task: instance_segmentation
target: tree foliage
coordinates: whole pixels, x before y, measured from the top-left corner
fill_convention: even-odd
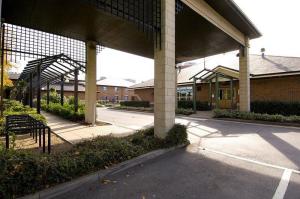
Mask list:
[[[7,60],[6,59],[4,56],[4,67],[3,82],[4,87],[12,87],[13,85],[13,84],[10,78],[9,77],[9,73],[8,75],[9,70],[13,67],[13,64]],[[2,68],[1,66],[0,71],[1,73]],[[1,80],[1,74],[0,76],[0,82]]]

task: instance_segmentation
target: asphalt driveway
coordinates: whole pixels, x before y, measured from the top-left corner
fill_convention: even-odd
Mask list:
[[[196,144],[200,147],[222,152],[267,163],[289,168],[291,169],[300,170],[300,128],[273,126],[260,124],[233,122],[210,119],[206,119],[183,117],[177,117],[175,122],[184,124],[188,126],[189,138],[192,143]],[[101,108],[97,110],[97,116],[98,120],[106,121],[114,124],[133,129],[138,129],[153,125],[153,114],[149,113],[145,113],[113,110]]]
[[[60,198],[113,198],[132,199],[161,198],[165,199],[206,198],[279,198],[300,198],[300,176],[299,172],[300,162],[300,129],[262,125],[213,120],[209,119],[183,118],[177,117],[176,122],[188,125],[189,137],[192,143],[187,149],[180,149],[136,167],[109,175],[106,183],[97,181],[88,183],[73,191],[59,197]],[[104,109],[98,109],[98,119],[107,121],[134,129],[153,124],[153,115],[133,112],[115,111]]]

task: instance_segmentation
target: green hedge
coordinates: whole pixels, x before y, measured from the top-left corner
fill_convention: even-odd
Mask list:
[[[54,103],[50,102],[48,106],[46,102],[47,101],[42,100],[41,105],[42,110],[52,113],[66,119],[73,121],[84,121],[85,116],[84,111],[84,105],[80,104],[79,103],[78,112],[75,112],[74,109],[74,104],[70,103],[65,103],[63,106],[59,103]]]
[[[208,104],[208,102],[203,102],[197,101],[196,103],[196,107],[198,111],[206,111],[211,110]],[[193,101],[178,101],[178,108],[189,109],[193,109]]]
[[[277,114],[288,116],[291,115],[299,115],[300,117],[300,102],[289,102],[271,101],[253,101],[255,102],[251,102],[251,111],[257,113]]]
[[[255,120],[273,122],[293,123],[300,123],[300,116],[285,116],[277,114],[276,115],[264,114],[249,112],[232,111],[228,110],[214,110],[214,117],[217,118],[231,118],[247,120]]]
[[[37,113],[35,108],[31,108],[28,106],[24,106],[21,102],[14,100],[5,100],[4,103],[4,111],[3,113],[4,117],[10,115],[20,115],[27,114],[42,122],[46,123],[46,121],[45,117]],[[5,119],[0,117],[0,135],[3,134],[4,125],[5,123]]]
[[[186,128],[181,125],[175,125],[169,133],[165,140],[159,139],[155,137],[153,128],[139,131],[135,134],[124,138],[100,137],[76,145],[69,151],[51,155],[43,154],[35,154],[27,152],[10,150],[6,151],[0,148],[0,198],[13,198],[36,192],[37,191],[81,176],[98,170],[103,169],[123,161],[128,160],[154,150],[188,143]]]
[[[60,94],[57,93],[55,89],[51,88],[53,89],[50,89],[49,96],[49,101],[53,103],[60,103],[61,99],[61,98]],[[42,96],[42,100],[45,100],[46,102],[47,98],[47,94],[45,94]]]
[[[122,101],[124,102],[120,102],[121,107],[122,106],[133,107],[150,107],[150,102],[148,101]]]

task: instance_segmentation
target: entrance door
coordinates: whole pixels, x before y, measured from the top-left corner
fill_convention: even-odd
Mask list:
[[[232,102],[231,97],[230,88],[226,88],[228,87],[224,88],[220,88],[219,95],[220,99],[219,106],[221,109],[231,109],[232,107]],[[234,104],[236,100],[235,99],[235,89],[233,89],[233,102]]]

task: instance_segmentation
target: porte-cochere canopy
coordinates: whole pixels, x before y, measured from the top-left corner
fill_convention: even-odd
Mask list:
[[[154,58],[154,52],[155,42],[159,42],[161,35],[161,0],[25,0],[2,0],[2,18],[4,18],[5,22],[67,37],[83,41],[93,40],[107,47],[150,58]],[[209,16],[205,13],[199,14],[201,10],[195,9],[199,3],[210,9],[211,13],[217,13],[215,15],[223,18],[237,30],[252,40],[262,35],[232,0],[176,0],[176,18],[175,23],[176,33],[176,62],[178,63],[238,49],[242,45],[230,36],[230,31],[224,32],[220,25],[221,21],[209,22]]]

